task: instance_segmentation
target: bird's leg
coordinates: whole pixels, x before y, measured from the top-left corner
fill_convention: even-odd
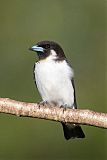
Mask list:
[[[76,109],[73,107],[71,107],[66,104],[62,105],[59,107],[64,109],[65,112],[67,108],[72,109]]]
[[[68,107],[67,104],[63,104],[65,105],[61,105],[60,108],[62,108],[65,112],[67,107]]]
[[[48,102],[44,100],[39,103],[39,104],[45,106],[43,105],[48,104]]]

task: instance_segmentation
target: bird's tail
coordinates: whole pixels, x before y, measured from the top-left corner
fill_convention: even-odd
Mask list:
[[[68,140],[71,138],[73,139],[74,138],[85,138],[85,135],[83,131],[82,130],[81,126],[74,124],[66,123],[62,123],[64,134],[65,139]]]

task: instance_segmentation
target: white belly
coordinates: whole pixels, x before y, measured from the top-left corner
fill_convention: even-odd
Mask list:
[[[61,106],[62,105],[67,105],[68,107],[72,107],[74,103],[74,89],[71,82],[71,78],[73,77],[73,72],[71,68],[67,65],[66,61],[57,62],[53,61],[50,61],[48,62],[44,60],[37,63],[36,62],[34,73],[35,71],[35,76],[37,87],[43,100],[43,101],[47,101],[49,103],[53,102],[56,103]]]

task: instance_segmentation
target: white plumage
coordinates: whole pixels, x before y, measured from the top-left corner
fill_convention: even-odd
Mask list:
[[[43,101],[47,101],[49,103],[56,103],[60,106],[62,105],[66,105],[66,107],[73,107],[74,101],[74,89],[72,85],[71,80],[73,77],[73,71],[71,67],[67,64],[66,60],[60,61],[55,61],[55,57],[56,55],[54,51],[51,51],[52,54],[45,59],[40,61],[36,63],[35,64],[34,72],[36,81],[37,87],[43,100]]]

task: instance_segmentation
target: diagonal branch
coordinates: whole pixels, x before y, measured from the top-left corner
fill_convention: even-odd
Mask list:
[[[46,104],[45,105],[34,103],[28,103],[12,100],[8,98],[0,98],[0,112],[3,113],[14,114],[12,115],[22,116],[38,118],[50,120],[62,122],[65,122],[76,123],[84,125],[90,125],[103,128],[107,128],[107,114],[105,113],[100,113],[89,110],[72,109],[66,108],[68,109],[60,108],[57,106]]]

